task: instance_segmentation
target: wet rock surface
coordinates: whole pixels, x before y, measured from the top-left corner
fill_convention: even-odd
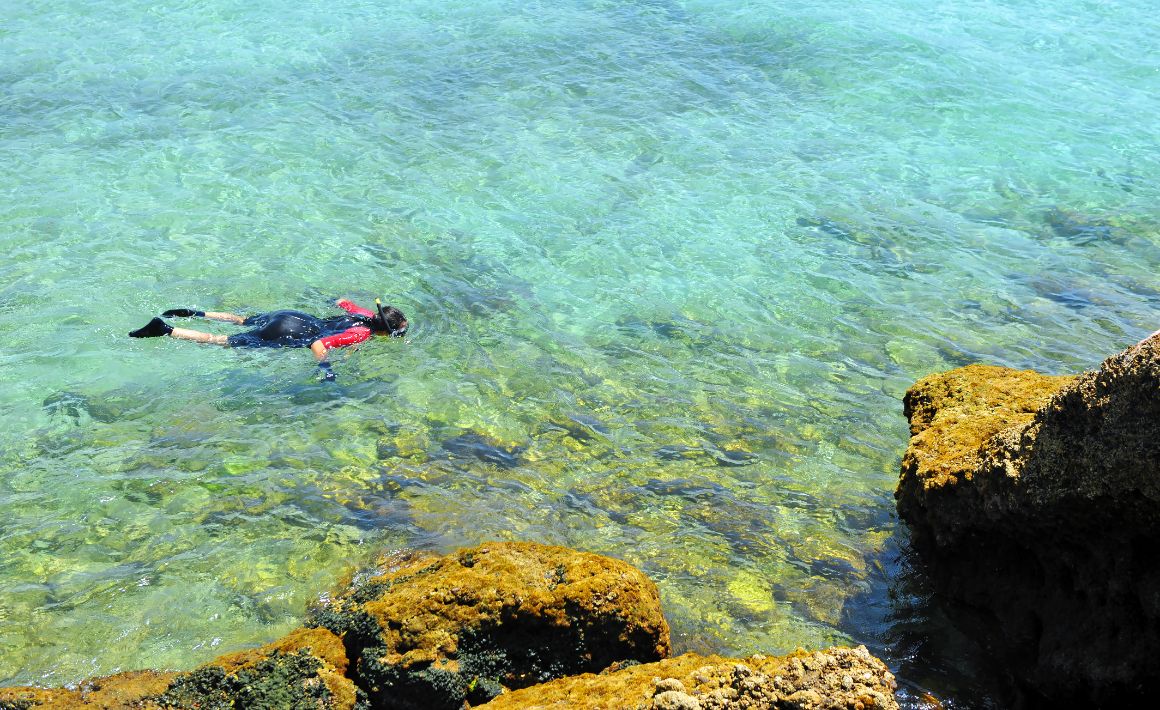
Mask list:
[[[571,674],[598,671],[617,661],[654,661],[669,655],[669,630],[661,612],[657,587],[640,572],[624,562],[562,548],[526,543],[490,543],[444,557],[417,553],[380,559],[381,572],[358,579],[348,591],[314,613],[312,622],[343,636],[350,658],[358,662],[353,675],[377,706],[405,708],[459,708],[466,702],[484,702],[506,689],[519,688]]]
[[[517,708],[621,708],[683,710],[780,709],[889,709],[898,707],[893,692],[896,683],[889,670],[863,647],[836,648],[810,653],[802,651],[782,657],[755,656],[742,660],[688,654],[655,663],[634,666],[599,675],[584,674],[506,694],[483,706],[491,710],[513,710]]]
[[[1066,701],[1111,707],[1130,706],[1160,689],[1156,660],[1160,655],[1160,486],[1160,338],[1151,338],[1105,361],[1099,369],[1073,378],[1057,378],[999,368],[972,366],[922,379],[906,394],[905,407],[912,433],[896,494],[900,516],[911,526],[914,544],[956,623],[984,644],[1007,669],[1029,706]]]

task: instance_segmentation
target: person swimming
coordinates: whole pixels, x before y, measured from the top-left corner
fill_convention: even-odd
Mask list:
[[[400,337],[407,332],[408,322],[403,313],[392,306],[384,306],[376,299],[376,313],[345,299],[339,299],[335,305],[347,311],[346,315],[320,318],[295,310],[280,310],[247,317],[225,312],[208,312],[185,308],[169,309],[144,326],[129,333],[129,337],[144,338],[167,336],[185,340],[228,347],[308,347],[315,356],[324,381],[336,380],[327,354],[331,348],[351,346],[366,340],[376,333]],[[198,317],[253,327],[251,330],[229,336],[170,326],[162,317]]]

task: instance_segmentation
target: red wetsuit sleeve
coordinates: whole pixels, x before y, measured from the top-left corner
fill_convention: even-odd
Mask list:
[[[355,326],[336,334],[323,337],[318,340],[328,349],[353,345],[369,339],[372,333],[371,329],[363,326]]]
[[[374,317],[376,314],[368,309],[361,307],[346,299],[343,299],[338,301],[336,305],[350,313],[366,317]]]

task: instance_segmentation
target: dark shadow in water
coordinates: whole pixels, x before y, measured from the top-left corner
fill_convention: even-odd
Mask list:
[[[933,696],[945,709],[1000,710],[1015,707],[1015,699],[1002,669],[996,666],[982,647],[956,629],[933,592],[920,564],[910,549],[908,533],[901,525],[876,563],[868,591],[848,600],[843,610],[841,630],[885,661],[898,678],[898,701],[903,709],[919,710],[935,707],[926,696]]]
[[[50,416],[69,417],[78,423],[87,418],[103,423],[112,423],[124,420],[141,419],[156,410],[156,397],[148,387],[137,385],[129,385],[109,391],[93,393],[76,390],[61,390],[50,395],[43,400],[42,407]]]

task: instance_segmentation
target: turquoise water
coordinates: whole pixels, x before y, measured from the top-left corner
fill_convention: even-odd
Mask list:
[[[918,376],[976,361],[1062,373],[1088,368],[1159,326],[1160,155],[1155,128],[1160,109],[1160,22],[1150,2],[723,2],[419,2],[242,0],[7,2],[0,11],[0,407],[0,684],[58,684],[135,667],[183,667],[282,635],[342,572],[384,546],[446,550],[491,539],[532,539],[615,555],[643,567],[660,585],[678,649],[746,653],[861,641],[953,705],[962,682],[916,649],[939,630],[906,602],[892,494],[907,433],[899,398]],[[175,305],[250,313],[288,307],[329,314],[336,296],[397,304],[413,323],[406,341],[379,339],[336,357],[337,387],[317,384],[308,352],[230,351],[166,339],[130,340],[124,334]]]

